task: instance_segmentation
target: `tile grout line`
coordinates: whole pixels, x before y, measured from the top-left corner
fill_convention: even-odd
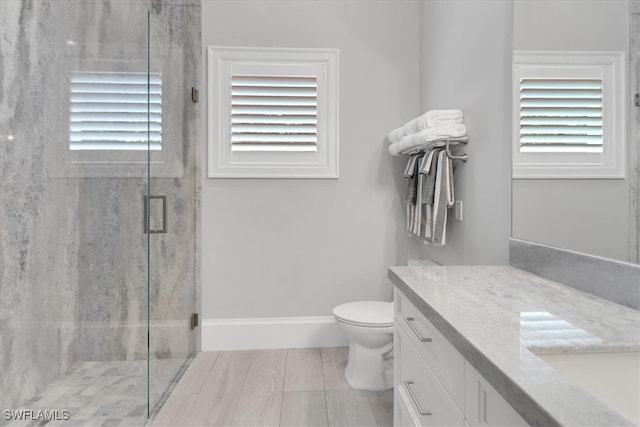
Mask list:
[[[321,368],[321,374],[323,385],[322,384],[323,390],[323,392],[326,388],[326,385],[324,375],[324,365],[323,361],[321,348],[318,348],[319,356],[320,354]]]
[[[376,412],[373,405],[371,401],[371,396],[369,391],[366,392],[367,399],[369,403],[372,413],[374,419],[376,423],[376,426],[380,427],[380,424],[377,417],[376,416]]]
[[[286,349],[285,360],[284,376],[282,389],[281,396],[280,415],[279,418],[278,426],[282,426],[282,415],[284,399],[285,387],[287,375],[290,349]]]
[[[285,365],[283,370],[282,379],[281,393],[280,406],[280,416],[278,422],[278,426],[280,426],[281,422],[282,411],[284,399],[284,394],[286,377],[288,360],[289,356],[289,349],[285,349]]]
[[[244,390],[246,385],[246,381],[251,367],[254,361],[255,354],[256,350],[251,350],[251,360],[247,367],[242,383],[242,388],[241,386],[240,392],[238,396],[238,400],[236,403],[236,407],[234,411],[234,414],[231,420],[231,424],[233,425],[235,419],[239,408],[239,404]]]
[[[324,368],[324,358],[322,354],[322,350],[320,349],[319,348],[320,353],[321,367],[321,371],[323,383],[323,389],[324,403],[325,413],[327,417],[327,426],[331,425],[330,424],[329,418],[328,403],[326,391],[325,371]]]
[[[218,351],[213,362],[207,372],[205,380],[199,390],[194,394],[195,396],[192,403],[190,404],[188,409],[192,409],[198,410],[194,406],[199,400],[200,396],[201,396],[206,384],[207,384],[210,379],[209,377],[213,371],[214,366],[217,364],[220,358],[220,352]],[[189,410],[186,410],[184,416],[180,424],[181,427],[189,427],[184,424],[187,419],[190,412]]]
[[[206,377],[207,377],[198,390],[195,394],[199,395],[202,391],[203,390],[208,378],[211,373],[213,369],[213,368],[218,361],[220,356],[220,352],[215,352],[215,358],[213,362],[209,368],[206,373]]]

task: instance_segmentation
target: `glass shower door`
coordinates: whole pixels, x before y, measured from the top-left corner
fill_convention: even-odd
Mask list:
[[[1,0],[0,5],[0,279],[0,409],[12,414],[0,424],[49,410],[49,416],[66,416],[76,424],[112,425],[121,419],[132,425],[143,425],[168,395],[195,349],[195,335],[188,322],[195,306],[195,138],[197,105],[191,102],[190,91],[199,74],[199,34],[192,33],[195,7],[158,4],[148,10],[147,1]]]
[[[155,143],[149,134],[149,86],[148,11],[141,1],[85,2],[66,0],[1,0],[0,5],[0,61],[2,65],[0,101],[0,253],[0,370],[1,409],[11,411],[10,421],[37,416],[40,409],[55,417],[64,416],[78,425],[131,417],[143,425],[148,413],[148,304],[149,244],[143,228],[144,197],[149,187],[149,148]]]
[[[90,213],[81,217],[88,223],[82,235],[87,237],[83,254],[89,254],[96,269],[86,269],[87,286],[81,286],[81,337],[85,350],[80,360],[106,360],[114,362],[114,371],[130,389],[117,398],[123,406],[135,402],[135,409],[119,415],[126,417],[153,417],[183,373],[195,349],[195,332],[190,329],[190,316],[195,310],[195,164],[193,148],[196,111],[190,100],[187,73],[196,71],[182,48],[192,39],[177,39],[173,34],[178,26],[177,6],[165,5],[150,10],[137,0],[105,4],[101,13],[109,18],[100,22],[107,39],[100,40],[95,52],[83,50],[81,64],[90,71],[90,78],[100,77],[100,96],[105,96],[105,108],[98,112],[107,123],[93,123],[102,137],[107,136],[110,144],[98,154],[105,158],[80,165],[87,188],[87,199],[79,204]]]
[[[152,418],[168,396],[186,368],[195,351],[197,330],[192,327],[192,316],[195,312],[196,290],[196,231],[196,136],[199,111],[191,92],[199,78],[200,37],[199,25],[194,26],[194,22],[199,22],[199,7],[163,4],[161,8],[152,8],[149,14],[149,43],[150,111],[159,115],[150,114],[150,134],[148,200],[147,220],[150,225],[148,237],[149,258],[148,307],[149,347],[148,352],[149,368],[149,413]]]
[[[159,149],[154,121],[160,114],[158,110],[159,96],[154,76],[149,69],[149,12],[143,3],[137,0],[121,2],[67,2],[67,12],[72,14],[71,25],[78,28],[72,56],[67,60],[75,93],[71,99],[70,132],[75,143],[90,144],[71,152],[76,157],[65,161],[65,173],[70,174],[78,181],[79,265],[79,366],[101,376],[91,381],[103,385],[93,391],[104,397],[92,404],[99,408],[86,410],[88,419],[131,419],[132,423],[143,425],[149,413],[148,358],[148,323],[149,237],[145,230],[146,196],[149,192],[149,152]],[[71,416],[72,420],[86,414],[81,412]]]

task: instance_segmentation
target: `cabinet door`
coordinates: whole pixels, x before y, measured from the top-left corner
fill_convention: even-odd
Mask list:
[[[399,363],[400,369],[400,376],[397,380],[398,384],[398,393],[407,404],[408,411],[420,426],[456,427],[464,427],[464,417],[461,412],[417,351],[406,334],[402,329],[396,329],[396,342],[399,346],[395,355],[395,363]]]
[[[396,328],[402,328],[418,352],[428,365],[445,389],[460,408],[464,407],[464,358],[413,303],[396,288],[395,293],[395,301],[396,313],[395,318]]]
[[[528,425],[520,416],[502,397],[469,363],[465,361],[465,417],[468,423],[473,427],[481,427],[485,426],[500,427],[526,427]]]
[[[419,427],[418,421],[414,417],[409,409],[408,404],[405,397],[400,387],[396,387],[394,394],[394,427]]]

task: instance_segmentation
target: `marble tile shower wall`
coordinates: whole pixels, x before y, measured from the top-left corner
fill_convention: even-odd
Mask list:
[[[68,74],[74,67],[102,71],[105,64],[116,62],[126,68],[140,66],[147,47],[147,10],[142,1],[71,2],[56,0],[4,0],[0,2],[0,260],[0,407],[13,409],[81,360],[121,360],[146,358],[147,286],[146,236],[142,231],[146,168],[110,165],[69,168],[75,158],[68,158]],[[158,166],[158,178],[152,178],[151,193],[168,196],[168,234],[151,235],[151,268],[150,309],[152,358],[183,358],[195,351],[195,333],[189,329],[188,317],[197,305],[196,261],[197,153],[199,105],[189,102],[190,87],[200,85],[201,47],[199,2],[151,1],[151,65],[163,73],[163,113],[166,117],[162,150],[179,155]]]

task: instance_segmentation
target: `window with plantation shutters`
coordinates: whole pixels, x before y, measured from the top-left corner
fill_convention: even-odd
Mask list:
[[[338,102],[337,50],[323,49],[246,48],[209,46],[208,51],[208,178],[338,178]]]
[[[624,52],[515,52],[513,64],[513,178],[623,178],[625,174],[625,95]]]
[[[520,79],[520,150],[524,152],[586,152],[601,153],[603,148],[603,120],[602,79],[540,78],[524,78]]]
[[[235,75],[231,78],[231,151],[317,151],[317,78],[313,76],[267,76]]]
[[[69,150],[162,150],[162,81],[160,73],[128,72],[97,72],[75,71],[70,74]]]
[[[188,76],[184,67],[184,52],[180,49],[154,49],[150,52],[145,44],[106,44],[97,52],[94,44],[67,44],[61,49],[60,72],[53,77],[51,90],[56,94],[41,100],[49,103],[46,107],[56,118],[45,146],[47,161],[47,175],[53,177],[101,178],[106,177],[139,178],[148,176],[150,171],[154,177],[183,177],[187,158],[186,152],[193,137],[193,118],[198,114],[191,101],[192,76]]]

